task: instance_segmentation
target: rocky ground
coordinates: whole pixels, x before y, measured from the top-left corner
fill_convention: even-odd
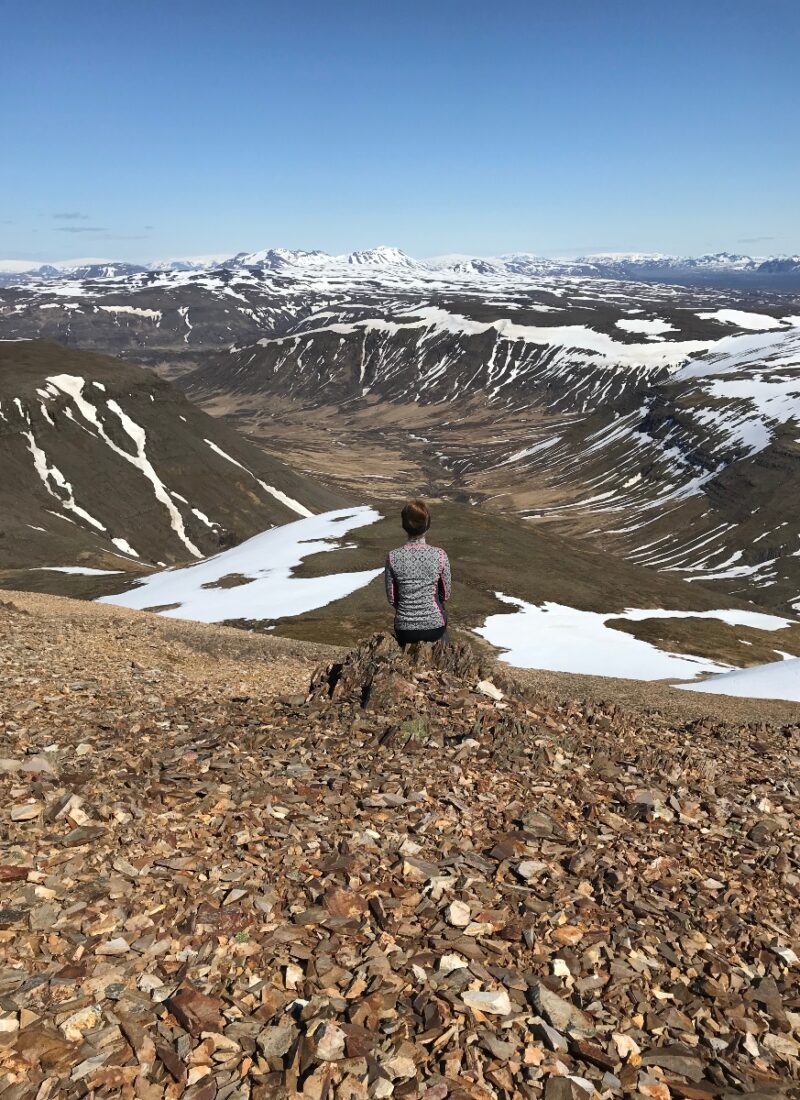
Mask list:
[[[755,704],[727,710],[701,695],[664,709],[655,693],[604,704],[598,686],[512,679],[461,646],[400,656],[393,643],[376,638],[347,657],[304,644],[35,595],[0,594],[0,1100],[66,1097],[213,1098],[528,1098],[587,1100],[596,1097],[786,1097],[800,1095],[798,708]]]

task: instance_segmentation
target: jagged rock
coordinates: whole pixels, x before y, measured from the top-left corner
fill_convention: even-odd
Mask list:
[[[266,1027],[260,1031],[256,1040],[258,1048],[265,1059],[281,1057],[287,1053],[299,1035],[299,1031],[295,1024],[290,1023]]]
[[[223,1022],[221,1014],[222,1005],[218,998],[210,997],[189,986],[182,986],[164,1003],[180,1023],[190,1034],[199,1036],[202,1032],[222,1030]]]
[[[315,1057],[322,1061],[333,1062],[344,1058],[345,1054],[346,1035],[342,1028],[331,1022],[320,1024],[311,1037],[312,1045]]]
[[[443,642],[412,644],[402,651],[391,635],[378,633],[347,655],[343,661],[321,667],[314,672],[310,687],[310,697],[320,701],[349,702],[353,705],[378,710],[413,699],[420,689],[413,678],[424,671],[447,675],[475,684],[482,679],[485,666],[467,643],[448,644]],[[503,673],[496,671],[494,679],[503,678]]]
[[[556,1029],[563,1032],[573,1028],[588,1032],[592,1029],[592,1020],[588,1015],[575,1005],[550,990],[547,986],[535,980],[527,989],[532,1003],[536,1010]]]

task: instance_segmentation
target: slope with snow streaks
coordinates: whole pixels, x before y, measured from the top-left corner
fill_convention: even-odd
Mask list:
[[[199,557],[270,526],[341,503],[335,496],[248,444],[220,422],[193,408],[177,390],[151,373],[117,361],[41,343],[0,343],[0,523],[0,570],[85,562],[89,567],[121,562],[132,568]]]
[[[139,470],[152,485],[156,499],[166,508],[172,529],[189,552],[196,557],[202,557],[201,551],[187,536],[183,519],[170,494],[153,467],[146,453],[146,431],[127,415],[112,398],[106,402],[106,408],[117,416],[126,435],[133,441],[135,452],[131,453],[114,442],[106,431],[98,410],[84,395],[85,379],[73,375],[63,374],[49,377],[46,382],[72,399],[83,418],[96,429],[98,435],[114,452]]]

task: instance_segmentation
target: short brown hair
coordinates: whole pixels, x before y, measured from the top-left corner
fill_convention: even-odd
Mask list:
[[[425,533],[430,526],[431,518],[428,506],[422,500],[412,500],[405,505],[401,514],[403,528],[409,536],[419,536]]]

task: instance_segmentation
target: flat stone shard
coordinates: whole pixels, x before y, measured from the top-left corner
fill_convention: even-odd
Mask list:
[[[481,693],[496,701],[501,701],[504,697],[503,692],[498,688],[489,680],[482,680],[477,683],[477,690]]]
[[[471,911],[469,905],[461,901],[455,900],[448,905],[445,911],[445,915],[448,923],[455,927],[465,928],[471,923]]]
[[[472,1008],[488,1014],[505,1016],[511,1012],[511,1004],[509,996],[505,990],[487,991],[480,991],[466,990],[461,996],[465,1004]]]
[[[60,1028],[65,1038],[73,1042],[79,1042],[83,1037],[84,1033],[98,1026],[102,1018],[102,1009],[97,1005],[93,1005],[73,1013],[60,1023]]]

